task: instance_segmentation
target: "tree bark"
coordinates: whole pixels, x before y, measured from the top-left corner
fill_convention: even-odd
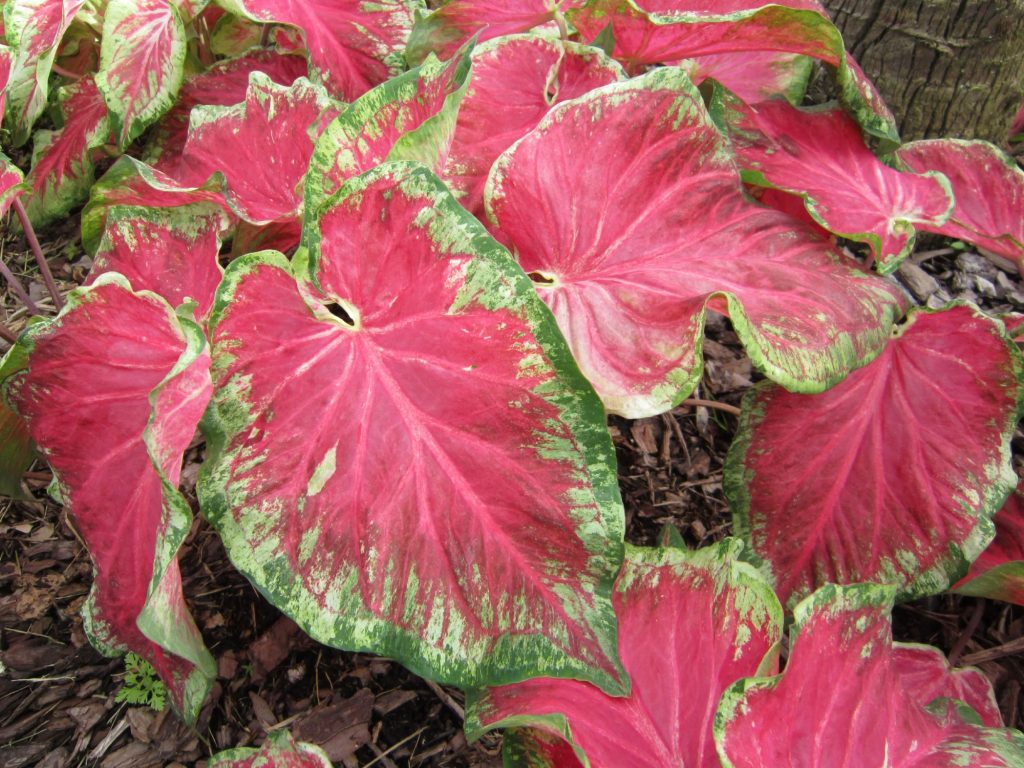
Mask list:
[[[881,92],[895,114],[903,140],[948,137],[984,139],[1005,146],[1012,122],[1024,99],[1024,0],[824,0],[850,51]]]

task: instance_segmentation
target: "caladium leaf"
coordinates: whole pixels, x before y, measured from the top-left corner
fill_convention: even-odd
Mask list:
[[[342,114],[328,126],[317,141],[306,178],[305,195],[309,210],[314,210],[339,190],[344,181],[371,169],[386,160],[416,160],[436,171],[447,151],[470,73],[469,48],[447,62],[442,62],[431,56],[420,66],[373,89],[348,106]]]
[[[913,248],[916,228],[936,229],[948,219],[953,209],[953,194],[945,177],[931,172],[922,175],[900,172],[882,163],[865,144],[857,125],[842,108],[799,109],[780,99],[749,106],[734,97],[722,95],[723,108],[720,113],[726,123],[746,181],[772,186],[803,196],[808,211],[823,227],[840,236],[869,244],[880,273],[892,272]]]
[[[14,61],[13,54],[10,48],[4,45],[0,44],[0,120],[5,112],[6,98],[6,93],[11,73],[11,69]]]
[[[107,108],[92,77],[85,77],[62,90],[61,97],[65,121],[64,125],[59,131],[37,131],[33,147],[32,167],[26,180],[29,192],[26,209],[34,225],[41,226],[64,217],[87,199],[96,172],[92,151],[104,145],[111,132]]]
[[[1019,354],[997,324],[969,306],[955,306],[943,312],[915,311],[879,358],[827,392],[812,396],[793,395],[775,386],[758,386],[746,396],[738,433],[725,464],[725,485],[737,533],[746,537],[774,576],[776,590],[784,602],[792,602],[826,582],[849,583],[868,581],[897,584],[903,597],[933,594],[947,588],[993,538],[992,516],[1017,482],[1010,464],[1009,442],[1016,425],[1020,374]],[[959,434],[955,446],[947,438]]]
[[[216,56],[228,58],[240,57],[261,44],[265,26],[245,18],[223,13],[212,28],[210,36],[210,50]]]
[[[125,276],[135,288],[152,291],[167,300],[171,306],[178,306],[190,299],[195,302],[198,318],[205,318],[212,307],[214,294],[222,276],[222,270],[218,262],[222,234],[229,225],[229,219],[218,205],[211,203],[197,203],[180,207],[152,208],[116,206],[109,211],[105,230],[93,260],[93,266],[87,282],[92,284],[102,273],[117,272]]]
[[[675,62],[700,56],[751,51],[776,51],[803,55],[820,60],[835,67],[841,98],[864,129],[881,140],[887,149],[899,144],[895,121],[872,85],[846,54],[842,38],[818,0],[783,0],[778,3],[766,3],[762,0],[607,0],[589,0],[581,8],[568,10],[567,15],[585,39],[592,39],[608,25],[612,26],[615,43],[614,55],[634,74],[650,64]]]
[[[497,160],[487,184],[486,203],[497,237],[507,243],[555,315],[579,365],[611,411],[633,418],[664,412],[691,392],[701,375],[701,339],[706,307],[728,313],[750,357],[770,378],[798,391],[821,391],[875,356],[884,345],[902,303],[894,289],[841,256],[825,241],[785,215],[754,204],[745,197],[725,139],[714,127],[694,86],[680,69],[664,68],[624,83],[610,85],[554,108],[541,124]]]
[[[940,172],[949,179],[956,201],[955,208],[949,220],[940,226],[923,227],[929,231],[973,243],[992,252],[1024,264],[1024,197],[1024,173],[1013,159],[987,142],[946,139],[914,142],[901,148],[896,155],[903,164],[916,172]]]
[[[274,22],[292,25],[302,30],[309,53],[311,70],[319,75],[332,95],[346,101],[353,101],[372,87],[383,82],[396,72],[395,67],[413,22],[412,8],[420,4],[414,0],[378,0],[370,5],[356,0],[305,0],[299,3],[288,0],[220,0],[221,5],[238,15],[262,22]]]
[[[562,6],[579,5],[579,0],[449,0],[438,8],[418,18],[410,33],[406,53],[407,60],[416,63],[422,62],[431,51],[443,59],[449,57],[475,35],[482,41],[526,31],[552,21],[561,16]]]
[[[752,567],[736,559],[743,545],[737,540],[729,540],[698,550],[627,548],[626,561],[615,587],[614,603],[619,624],[619,652],[633,685],[629,697],[614,698],[579,680],[530,679],[513,685],[491,688],[481,695],[471,693],[467,700],[467,733],[471,738],[486,729],[508,725],[529,725],[569,739],[585,765],[660,768],[667,766],[718,766],[711,724],[724,689],[743,676],[770,673],[778,668],[774,650],[782,634],[783,610],[768,584]]]
[[[973,563],[966,577],[955,585],[954,590],[962,594],[997,599],[1024,606],[1024,500],[1020,486],[995,516],[996,537]]]
[[[219,62],[204,72],[186,81],[182,87],[176,104],[159,123],[155,136],[148,148],[145,160],[159,170],[172,173],[178,164],[188,137],[189,118],[193,108],[200,105],[230,106],[245,101],[251,71],[261,71],[279,85],[288,86],[307,73],[307,63],[303,57],[284,55],[268,50],[259,50],[235,59]]]
[[[9,122],[14,144],[19,146],[29,139],[33,125],[47,104],[49,76],[59,42],[85,0],[10,0],[3,5],[4,26],[7,42],[14,48],[14,58],[5,92],[7,97],[6,118]]]
[[[95,254],[105,229],[108,214],[112,206],[119,205],[154,208],[175,207],[198,203],[214,202],[226,207],[223,196],[223,176],[215,176],[198,188],[183,188],[176,180],[130,156],[121,156],[92,188],[89,201],[83,211],[81,218],[82,243],[87,252]]]
[[[421,675],[465,685],[510,682],[534,675],[579,677],[621,694],[610,589],[622,557],[623,516],[602,409],[574,366],[556,328],[519,269],[429,171],[413,163],[389,163],[351,181],[320,215],[309,268],[319,289],[297,284],[285,258],[272,254],[244,256],[228,267],[211,320],[216,392],[206,424],[210,447],[198,488],[204,513],[220,531],[231,559],[274,603],[321,643],[391,655]]]
[[[285,731],[275,731],[268,735],[267,740],[260,749],[238,748],[219,753],[211,757],[207,768],[333,768],[328,756],[317,746],[305,743],[297,742]]]
[[[16,198],[22,195],[26,191],[23,174],[20,169],[0,151],[0,219],[4,216]]]
[[[27,423],[33,440],[52,467],[61,496],[92,556],[96,578],[83,614],[92,640],[103,652],[134,651],[152,664],[169,690],[170,699],[185,718],[194,720],[216,670],[183,600],[176,553],[191,525],[188,503],[176,490],[183,456],[210,396],[209,358],[201,329],[186,317],[177,317],[165,302],[152,294],[133,293],[122,277],[109,274],[91,287],[73,291],[58,318],[32,326],[23,334],[0,374],[6,398]]]
[[[747,51],[742,53],[712,54],[695,57],[690,60],[691,76],[695,83],[699,84],[709,77],[716,80],[748,104],[754,104],[781,96],[793,105],[800,104],[806,91],[813,64],[812,58],[792,53],[773,51]]]
[[[825,586],[796,607],[786,672],[775,678],[741,680],[725,693],[715,719],[715,732],[722,763],[726,768],[758,768],[776,766],[875,768],[882,765],[900,768],[915,766],[1017,766],[1024,760],[1024,736],[1015,730],[986,728],[959,720],[956,716],[932,714],[906,688],[898,668],[889,619],[895,588],[870,584],[845,587]]]
[[[899,676],[901,684],[909,695],[922,706],[927,706],[941,698],[958,700],[967,704],[978,716],[983,724],[989,727],[998,728],[1003,726],[1003,719],[997,704],[991,682],[981,670],[974,668],[952,669],[942,651],[932,646],[909,644],[896,644],[892,650],[893,662]]]
[[[571,744],[561,737],[539,728],[509,728],[502,733],[502,747],[503,765],[507,768],[584,768]]]
[[[35,453],[27,427],[21,417],[13,411],[0,398],[0,496],[21,498],[25,496],[21,488],[21,477],[33,462]]]
[[[192,109],[188,140],[176,168],[167,171],[183,188],[199,188],[216,172],[225,176],[225,200],[239,217],[253,224],[262,224],[296,218],[302,211],[302,186],[317,137],[338,112],[322,89],[301,77],[288,87],[276,84],[262,72],[254,71],[249,74],[249,84],[244,102],[233,106],[198,106]],[[230,153],[223,151],[228,146],[233,147]]]
[[[110,110],[114,130],[123,149],[171,107],[183,82],[187,42],[185,26],[176,4],[170,0],[108,0],[104,15],[100,68],[96,81]]]
[[[464,207],[482,219],[484,184],[492,166],[501,153],[536,126],[554,104],[578,97],[596,88],[625,78],[620,66],[594,48],[532,35],[515,35],[488,42],[473,51],[473,76],[459,112],[455,133],[443,174]]]

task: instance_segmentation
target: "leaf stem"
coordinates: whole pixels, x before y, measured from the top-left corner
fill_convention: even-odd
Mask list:
[[[38,307],[31,299],[25,289],[17,278],[10,270],[4,261],[0,260],[0,275],[2,275],[20,302],[27,308],[30,313],[36,315],[41,314]]]
[[[741,416],[741,409],[735,406],[729,404],[716,401],[697,398],[691,398],[683,400],[678,404],[681,406],[702,406],[727,412],[737,416]]]
[[[53,299],[56,310],[60,311],[63,307],[64,303],[53,277],[34,230],[21,200],[16,198],[13,204],[26,236],[28,242],[38,265],[48,291]]]
[[[17,340],[17,336],[4,323],[0,322],[0,337],[11,344],[15,344]]]
[[[58,75],[76,82],[81,79],[82,75],[66,69],[55,63],[51,65],[51,70]]]

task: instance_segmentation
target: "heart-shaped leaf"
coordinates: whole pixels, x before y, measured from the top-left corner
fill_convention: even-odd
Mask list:
[[[728,313],[753,363],[773,379],[800,391],[820,391],[874,357],[884,345],[902,301],[893,288],[843,257],[817,235],[785,215],[756,205],[745,197],[726,140],[714,127],[695,88],[681,69],[663,68],[624,83],[609,85],[553,109],[540,125],[498,159],[487,182],[486,203],[498,239],[507,243],[552,310],[580,366],[609,410],[632,418],[664,412],[690,393],[701,377],[701,338],[707,307]]]
[[[725,485],[737,532],[747,538],[772,573],[782,602],[793,602],[826,582],[849,583],[868,581],[896,584],[904,597],[938,593],[957,579],[993,536],[992,516],[1017,483],[1009,461],[1009,442],[1016,426],[1021,373],[1019,355],[998,324],[966,305],[940,312],[914,311],[880,357],[825,393],[809,396],[792,394],[774,385],[760,385],[746,396],[738,433],[725,464]]]
[[[484,730],[507,725],[529,725],[568,739],[586,765],[661,768],[668,766],[718,766],[711,726],[722,692],[739,678],[778,669],[773,651],[782,634],[783,612],[768,583],[750,566],[737,560],[742,544],[733,539],[699,550],[627,548],[626,562],[616,584],[614,603],[619,625],[619,652],[633,685],[629,697],[612,698],[591,685],[577,680],[534,679],[469,695],[467,702],[467,732],[472,738]]]
[[[623,515],[602,408],[573,365],[563,341],[523,274],[432,173],[413,163],[389,163],[353,180],[320,213],[310,269],[316,287],[299,283],[281,256],[261,253],[236,260],[227,270],[211,320],[216,392],[206,427],[210,444],[199,487],[203,512],[220,531],[233,562],[278,606],[321,643],[390,655],[420,674],[464,685],[510,682],[534,675],[574,676],[621,693],[610,588],[622,558]]]
[[[311,70],[319,74],[331,94],[346,101],[353,101],[372,87],[386,81],[392,74],[413,23],[413,8],[421,4],[414,0],[377,0],[373,3],[363,3],[356,0],[304,0],[300,3],[289,0],[219,0],[220,5],[239,15],[261,22],[273,22],[292,25],[302,30],[308,50]]]
[[[453,189],[463,206],[483,220],[483,186],[493,164],[500,154],[537,125],[554,104],[578,97],[596,88],[625,78],[620,66],[595,48],[533,35],[507,36],[484,44],[473,51],[473,74],[468,91],[460,109],[454,137],[442,175]]]
[[[209,358],[201,329],[188,318],[176,316],[165,301],[149,293],[135,294],[119,275],[106,275],[90,287],[73,291],[58,318],[29,326],[0,371],[5,396],[27,423],[32,438],[53,469],[61,497],[93,559],[96,579],[83,612],[87,631],[96,646],[108,654],[130,649],[151,663],[167,687],[173,703],[186,719],[193,721],[217,670],[184,603],[176,554],[192,523],[188,503],[177,491],[183,453],[191,441],[210,394]]]
[[[1024,498],[1021,487],[1017,488],[994,518],[996,531],[994,540],[973,563],[966,577],[955,585],[954,590],[962,594],[998,599],[1024,606]]]
[[[746,181],[771,186],[801,195],[810,214],[826,229],[845,238],[868,243],[881,273],[893,272],[913,248],[916,228],[934,230],[948,219],[953,209],[953,196],[946,178],[933,172],[923,175],[899,172],[882,163],[866,146],[856,123],[841,108],[799,109],[780,99],[749,106],[733,97],[724,96],[721,114],[727,123],[737,158]]]
[[[762,768],[766,766],[800,766],[804,768],[829,768],[840,765],[857,768],[936,766],[1017,766],[1024,760],[1024,736],[1017,731],[982,727],[959,719],[954,712],[932,713],[904,686],[889,619],[895,588],[870,584],[845,587],[825,586],[796,607],[786,671],[775,678],[741,680],[725,693],[715,719],[715,735],[724,768]]]
[[[175,3],[170,0],[108,0],[105,7],[99,71],[97,75],[97,84],[110,110],[113,127],[122,148],[127,146],[171,107],[183,82],[187,44],[187,36],[183,20]]]
[[[898,160],[916,172],[940,172],[949,179],[956,201],[954,210],[949,220],[940,226],[923,227],[929,231],[972,243],[1024,265],[1024,188],[1024,173],[1013,159],[992,145],[981,141],[947,140],[917,141],[904,146],[897,153]]]
[[[813,59],[798,54],[774,51],[745,51],[737,53],[711,54],[691,58],[691,77],[697,85],[709,78],[716,80],[748,104],[754,104],[774,98],[783,97],[791,104],[799,104],[804,96],[813,66]]]
[[[1002,727],[1003,720],[997,704],[991,682],[981,670],[974,668],[953,669],[940,649],[931,646],[908,644],[897,644],[892,648],[893,661],[902,685],[908,694],[922,706],[927,706],[941,698],[959,700],[968,705],[979,717],[984,725],[995,728]]]
[[[260,749],[238,748],[218,753],[210,758],[208,768],[332,768],[332,765],[324,751],[312,744],[298,743],[285,731],[274,731],[268,735],[267,740]]]

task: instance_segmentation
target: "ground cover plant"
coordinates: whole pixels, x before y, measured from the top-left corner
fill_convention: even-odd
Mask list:
[[[1023,400],[1018,318],[993,318],[966,302],[922,308],[888,276],[909,256],[919,232],[959,238],[1019,264],[1024,260],[1024,173],[994,145],[946,139],[900,144],[892,118],[816,1],[483,3],[455,0],[431,9],[393,0],[367,5],[333,3],[5,0],[0,61],[5,135],[0,201],[29,233],[78,209],[93,271],[54,317],[29,323],[0,365],[0,489],[13,495],[36,451],[53,469],[51,493],[67,507],[96,569],[82,618],[96,648],[149,663],[183,720],[195,721],[218,670],[188,609],[177,558],[194,513],[179,489],[183,457],[199,432],[206,446],[198,483],[199,513],[216,529],[234,565],[264,596],[320,644],[392,657],[422,677],[466,690],[468,736],[503,727],[508,765],[942,765],[1024,766],[1024,735],[1004,725],[984,676],[950,668],[937,650],[891,641],[893,603],[952,590],[1023,604],[1021,514],[1009,449]],[[656,548],[629,545],[607,416],[657,417],[693,395],[704,374],[705,326],[724,315],[762,381],[746,395],[724,476],[736,537],[690,551],[670,528]],[[280,733],[261,747],[214,756],[212,765],[326,765],[325,754]],[[815,66],[830,74],[837,102],[805,107],[804,90]],[[33,139],[27,172],[13,161]]]

